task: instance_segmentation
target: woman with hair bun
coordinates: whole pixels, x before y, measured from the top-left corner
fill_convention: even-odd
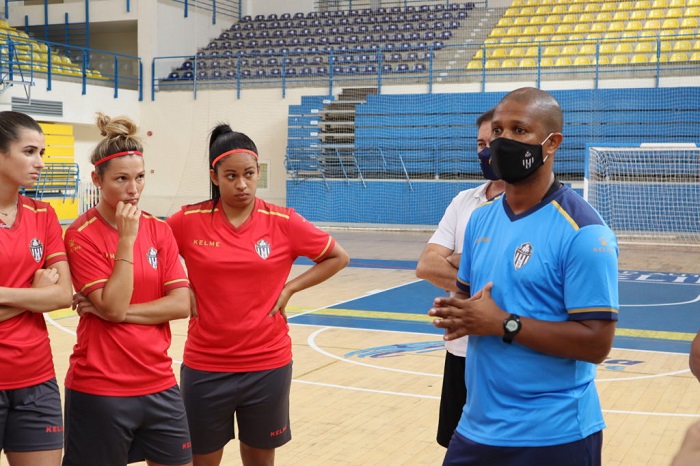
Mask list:
[[[327,280],[350,262],[347,253],[331,236],[309,223],[292,209],[273,205],[255,196],[259,174],[258,149],[250,138],[222,123],[212,130],[209,145],[211,199],[194,205],[185,206],[168,220],[184,258],[196,300],[196,316],[190,319],[181,376],[182,391],[192,435],[193,457],[195,466],[213,466],[221,464],[224,446],[235,436],[234,421],[236,417],[242,463],[246,466],[274,464],[275,449],[291,440],[289,421],[289,395],[292,376],[292,345],[285,313],[286,305],[293,294]],[[293,262],[300,256],[310,257],[316,264],[300,275],[288,281]]]
[[[60,227],[55,211],[49,204],[19,194],[20,188],[32,188],[45,165],[42,159],[45,148],[44,134],[38,123],[29,116],[19,112],[3,111],[0,115],[0,355],[0,451],[4,451],[11,466],[56,466],[60,465],[63,442],[63,423],[59,388],[57,383],[48,333],[43,313],[70,306],[71,293],[70,274]]]
[[[144,186],[145,174],[142,145],[136,134],[135,122],[123,117],[113,119],[98,113],[97,124],[103,137],[93,152],[91,160],[95,168],[90,177],[100,192],[99,204],[82,214],[66,231],[65,240],[75,290],[74,306],[80,316],[77,337],[66,378],[66,438],[64,466],[120,466],[145,459],[150,466],[167,465],[191,465],[190,437],[184,408],[167,351],[171,342],[169,321],[190,316],[189,283],[178,255],[178,250],[170,229],[165,222],[137,209]]]

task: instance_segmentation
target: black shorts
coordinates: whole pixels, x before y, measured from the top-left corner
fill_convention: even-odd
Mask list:
[[[25,388],[0,391],[0,449],[9,452],[24,452],[43,451],[61,449],[63,445],[63,422],[59,389],[55,377],[46,382]]]
[[[261,449],[273,449],[283,445],[291,440],[289,417],[289,398],[292,374],[292,362],[280,368],[262,371],[239,373],[200,371],[181,365],[181,388],[190,426],[194,454],[207,454],[222,449],[231,439],[235,438],[234,423],[234,414],[237,421],[239,441],[251,447]]]
[[[450,444],[443,462],[443,466],[478,466],[482,465],[497,466],[529,465],[546,466],[601,466],[603,434],[601,430],[581,440],[559,445],[536,447],[499,447],[485,445],[473,442],[456,432]]]
[[[437,442],[446,449],[461,417],[466,400],[467,391],[465,381],[465,357],[456,356],[446,351],[445,363],[439,412],[439,419],[437,433]]]
[[[124,397],[114,397],[93,395],[66,389],[66,429],[65,433],[66,441],[63,466],[123,466],[128,463],[146,460],[162,464],[181,465],[192,461],[191,445],[186,416],[180,393],[176,385],[171,388],[152,395]]]

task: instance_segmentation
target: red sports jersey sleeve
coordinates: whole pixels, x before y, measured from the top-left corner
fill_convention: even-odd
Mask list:
[[[184,359],[187,365],[195,369],[216,372],[242,372],[266,370],[284,366],[292,360],[291,343],[286,322],[280,313],[268,317],[289,275],[294,260],[302,255],[318,262],[327,256],[335,244],[331,236],[317,228],[290,209],[273,205],[256,198],[252,216],[238,228],[233,227],[221,209],[212,212],[211,201],[185,207],[168,219],[185,261],[191,283],[197,299],[198,317],[190,319]]]
[[[49,204],[20,196],[17,216],[11,228],[0,228],[0,286],[14,288],[30,288],[36,270],[49,267],[58,262],[67,260],[62,239],[62,231],[54,210]],[[41,313],[26,312],[0,323],[0,375],[0,390],[8,390],[28,387],[47,381],[55,376],[51,349],[44,317]]]
[[[80,318],[75,346],[66,378],[66,386],[71,389],[91,394],[109,396],[139,396],[158,392],[171,387],[175,384],[171,360],[167,353],[171,340],[169,324],[147,325],[108,322],[92,314],[87,314]],[[162,297],[168,292],[176,288],[189,286],[170,228],[162,221],[143,212],[140,220],[138,233],[134,248],[134,287],[131,304],[146,303]],[[66,232],[65,238],[74,286],[88,296],[97,289],[104,287],[113,269],[118,237],[117,230],[105,222],[95,209],[91,209],[74,222]]]

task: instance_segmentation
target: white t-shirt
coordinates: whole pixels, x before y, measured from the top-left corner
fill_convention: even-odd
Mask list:
[[[486,192],[489,182],[487,182],[477,187],[459,192],[453,199],[447,208],[436,230],[429,241],[429,243],[436,244],[452,250],[455,253],[461,253],[463,249],[465,231],[467,223],[473,211],[479,206],[488,200],[486,196]],[[454,340],[445,342],[446,350],[455,356],[466,357],[467,336]]]

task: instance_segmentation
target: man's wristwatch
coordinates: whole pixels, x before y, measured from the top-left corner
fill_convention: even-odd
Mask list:
[[[520,316],[514,314],[510,314],[510,316],[505,319],[503,325],[504,333],[503,338],[503,342],[510,344],[521,329],[521,325]]]

